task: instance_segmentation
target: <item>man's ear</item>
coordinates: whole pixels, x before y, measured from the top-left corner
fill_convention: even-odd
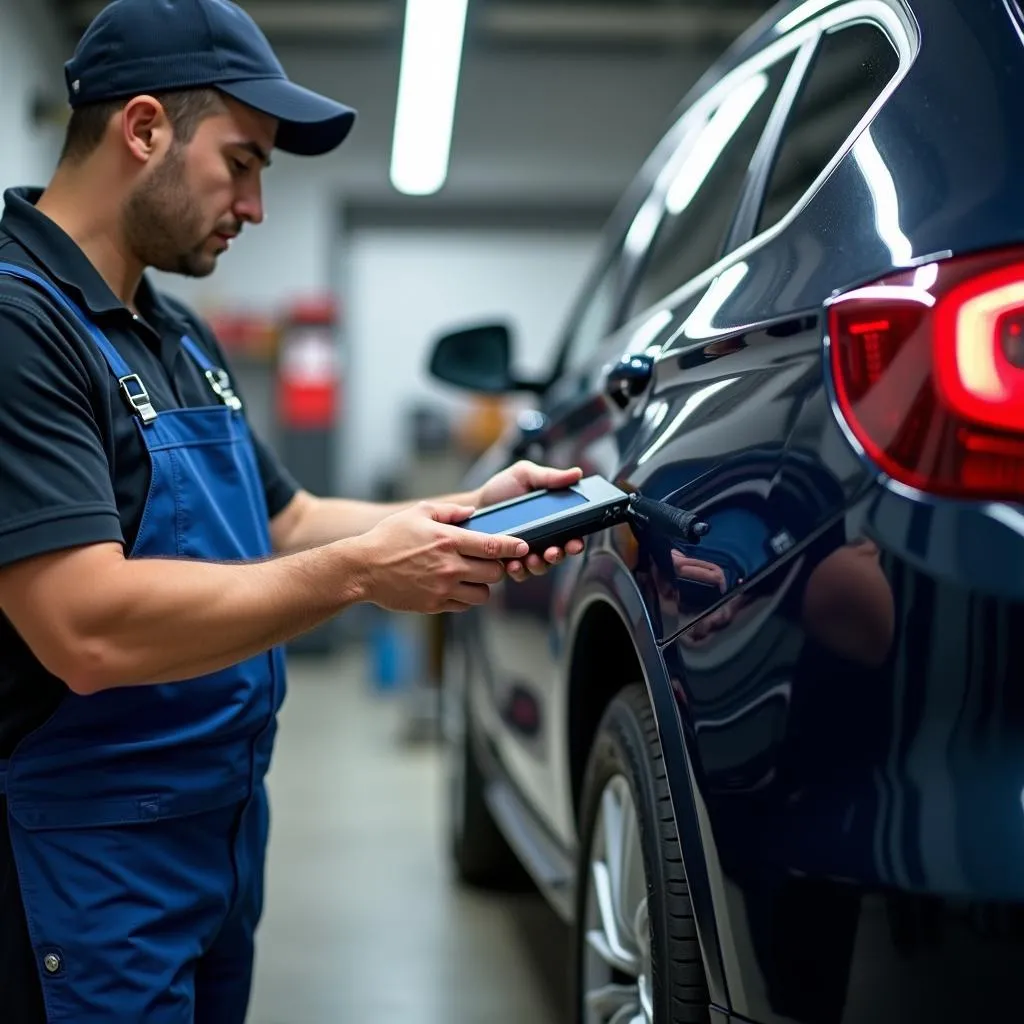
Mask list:
[[[133,157],[140,162],[147,162],[167,149],[173,138],[173,130],[163,106],[156,98],[146,95],[133,97],[123,108],[120,118],[121,134],[124,142]]]

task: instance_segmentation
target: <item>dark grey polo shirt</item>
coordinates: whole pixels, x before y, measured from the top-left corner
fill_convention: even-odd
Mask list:
[[[39,554],[90,543],[120,541],[129,552],[139,528],[149,484],[149,460],[129,408],[93,338],[71,323],[66,313],[37,286],[0,275],[0,567]],[[156,292],[145,279],[137,296],[138,319],[117,299],[74,241],[33,206],[41,191],[15,188],[5,193],[5,211],[0,223],[0,261],[22,265],[52,279],[95,321],[134,372],[142,378],[156,409],[209,405],[217,401],[204,377],[179,344],[186,333],[221,366],[231,369],[209,329],[182,304]],[[8,756],[16,741],[50,714],[67,689],[45,671],[5,618],[0,615],[0,758]],[[267,447],[257,440],[257,456],[271,518],[285,507],[299,488]]]

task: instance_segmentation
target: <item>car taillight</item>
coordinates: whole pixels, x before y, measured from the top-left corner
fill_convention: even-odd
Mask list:
[[[881,282],[843,294],[828,302],[830,361],[839,410],[868,456],[891,478],[923,491],[964,498],[1024,500],[1024,249],[940,261],[892,275]]]

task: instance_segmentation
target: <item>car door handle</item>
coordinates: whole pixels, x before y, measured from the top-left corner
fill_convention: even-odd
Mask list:
[[[647,355],[630,355],[622,358],[608,373],[605,384],[606,393],[620,408],[624,408],[633,399],[642,393],[649,385],[653,375],[654,359]]]

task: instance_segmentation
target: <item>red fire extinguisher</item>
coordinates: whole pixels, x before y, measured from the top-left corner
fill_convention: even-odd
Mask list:
[[[338,311],[336,302],[330,297],[297,300],[288,311],[280,341],[277,372],[278,422],[284,429],[328,430],[333,427],[341,413],[341,370],[337,339]]]

